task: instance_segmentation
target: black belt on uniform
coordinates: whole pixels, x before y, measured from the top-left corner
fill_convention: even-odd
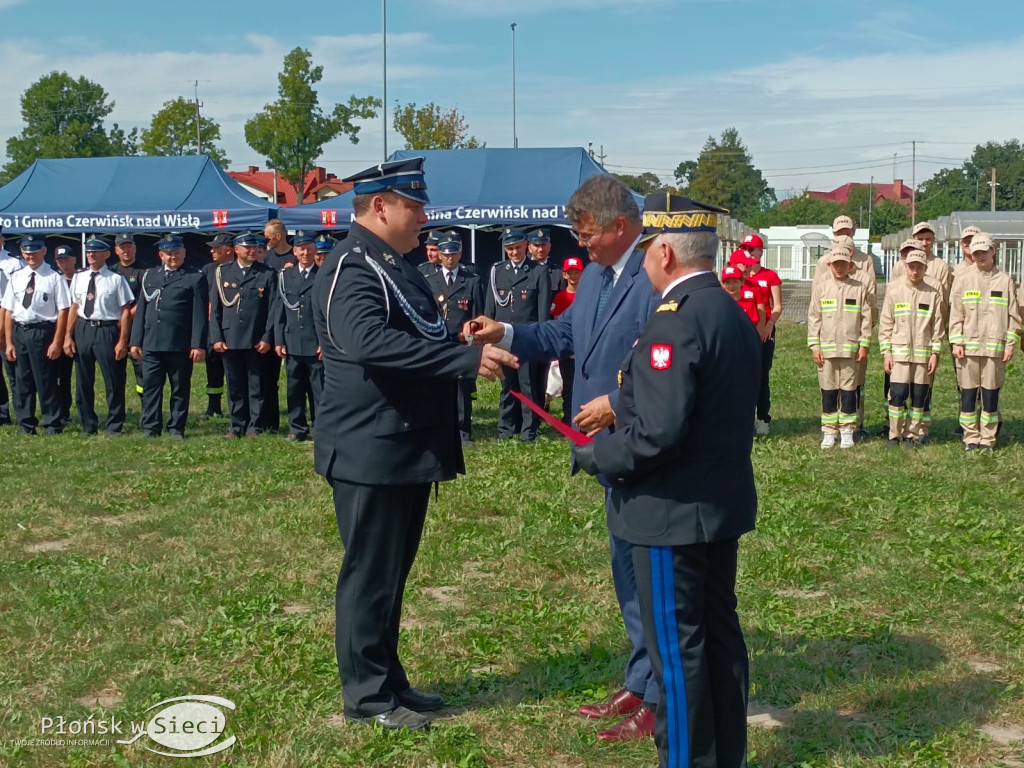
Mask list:
[[[78,318],[78,322],[93,327],[104,327],[119,326],[119,320],[91,320],[82,318]]]
[[[56,327],[56,321],[43,321],[30,323],[16,322],[13,324],[20,329],[28,329],[46,327]]]

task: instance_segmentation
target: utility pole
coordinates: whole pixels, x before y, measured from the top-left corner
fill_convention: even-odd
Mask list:
[[[597,156],[598,161],[600,162],[603,167],[604,161],[607,156],[603,150],[603,143],[600,146],[600,152]]]
[[[591,159],[595,158],[594,157],[593,144],[592,142],[588,142],[588,153]]]
[[[870,178],[869,187],[868,216],[869,245],[869,252],[870,250],[870,240],[872,220],[873,200],[873,174]]]
[[[511,23],[512,47],[512,90],[513,112],[513,148],[518,148],[518,143],[516,125],[516,61],[515,38],[516,23]]]
[[[198,80],[193,81],[195,97],[194,100],[196,126],[197,142],[197,155],[203,155],[200,122],[201,118],[200,109],[203,105],[198,98]]]
[[[992,168],[991,176],[991,180],[989,183],[991,190],[991,196],[990,211],[996,211],[996,187],[1000,185],[996,182],[996,168]]]
[[[912,226],[916,225],[917,221],[916,200],[916,141],[912,141]]]

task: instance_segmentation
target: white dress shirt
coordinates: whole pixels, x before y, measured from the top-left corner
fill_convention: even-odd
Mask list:
[[[76,273],[73,277],[70,290],[72,302],[78,306],[78,319],[101,321],[115,321],[120,319],[122,308],[135,301],[129,284],[124,276],[113,272],[105,265],[96,272],[94,307],[91,315],[86,316],[85,311],[88,289],[93,270],[89,269]]]
[[[2,302],[3,309],[11,312],[15,323],[55,322],[60,312],[70,308],[70,295],[66,279],[44,262],[37,270],[33,271],[30,267],[26,266],[11,274]],[[29,307],[24,307],[23,303],[27,287],[33,274],[35,274],[34,290],[31,296]]]

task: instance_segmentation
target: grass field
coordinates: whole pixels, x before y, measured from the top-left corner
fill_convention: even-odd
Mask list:
[[[618,689],[627,649],[611,585],[601,493],[591,478],[568,478],[566,444],[552,439],[530,446],[495,441],[497,387],[487,383],[477,402],[477,443],[467,451],[468,476],[441,486],[406,597],[402,650],[416,686],[443,693],[451,704],[429,733],[397,734],[343,724],[333,645],[333,590],[341,554],[327,485],[312,472],[311,444],[289,445],[280,437],[224,442],[225,421],[191,422],[186,443],[141,439],[136,426],[125,438],[27,437],[0,430],[4,502],[0,515],[0,766],[180,765],[144,750],[145,738],[129,746],[16,746],[15,740],[64,737],[41,733],[42,718],[143,721],[146,708],[164,699],[195,693],[222,696],[238,705],[228,722],[235,746],[188,764],[251,766],[554,766],[656,765],[653,743],[605,745],[593,738],[601,726],[576,717],[574,708]],[[740,609],[752,662],[750,750],[752,766],[1024,766],[1024,485],[1024,376],[1012,370],[1004,393],[1004,447],[990,455],[965,455],[951,433],[957,419],[951,363],[943,359],[933,407],[935,444],[918,451],[887,451],[878,437],[843,452],[818,449],[818,390],[800,326],[784,325],[773,375],[776,413],[772,435],[754,446],[760,500],[759,529],[742,540],[739,582]],[[875,348],[868,388],[869,427],[875,432],[882,419],[880,361]],[[202,368],[194,380],[193,412],[204,408]]]

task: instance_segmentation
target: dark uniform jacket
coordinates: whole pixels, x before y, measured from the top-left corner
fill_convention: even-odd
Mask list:
[[[489,284],[484,287],[486,294],[484,314],[500,322],[517,323],[540,322],[549,318],[551,300],[550,285],[547,269],[536,265],[527,258],[519,266],[517,276],[510,260],[506,260],[496,263],[490,271]]]
[[[207,282],[200,272],[185,267],[169,272],[162,265],[146,271],[139,279],[140,290],[130,336],[130,346],[141,347],[144,352],[176,352],[205,348],[207,340]]]
[[[465,470],[457,421],[456,379],[476,376],[481,350],[457,344],[449,334],[438,311],[434,295],[421,274],[398,253],[359,224],[354,222],[346,239],[333,249],[318,273],[314,290],[313,309],[324,360],[325,380],[323,397],[317,411],[315,470],[323,476],[361,484],[402,485],[448,480]]]
[[[535,266],[542,266],[547,270],[549,282],[550,293],[552,298],[557,293],[565,288],[567,284],[563,276],[563,271],[561,267],[556,265],[549,258],[542,265],[534,261]]]
[[[265,258],[264,265],[278,272],[282,271],[287,266],[296,264],[296,259],[291,249],[284,254],[278,254],[274,251],[270,251]]]
[[[755,329],[739,305],[721,288],[716,275],[709,273],[693,276],[673,288],[658,307],[623,364],[616,431],[592,446],[595,466],[612,485],[608,522],[612,534],[642,546],[674,546],[733,539],[753,529],[757,504],[751,457],[755,408],[760,386],[761,344]]]
[[[277,287],[274,312],[275,324],[275,344],[286,346],[289,356],[316,356],[319,345],[311,304],[316,275],[319,270],[315,264],[310,267],[308,278],[302,279],[300,268],[296,265],[282,270],[277,276]]]
[[[432,291],[450,333],[454,335],[458,334],[464,323],[483,312],[484,307],[483,290],[478,276],[468,274],[460,263],[456,273],[453,287],[448,287],[443,269],[439,269],[436,273],[427,276],[426,280]]]
[[[271,268],[254,261],[244,273],[236,260],[221,265],[214,273],[216,283],[210,292],[210,343],[224,341],[229,349],[253,349],[261,340],[274,345],[274,320],[271,309],[276,289],[276,274]]]

